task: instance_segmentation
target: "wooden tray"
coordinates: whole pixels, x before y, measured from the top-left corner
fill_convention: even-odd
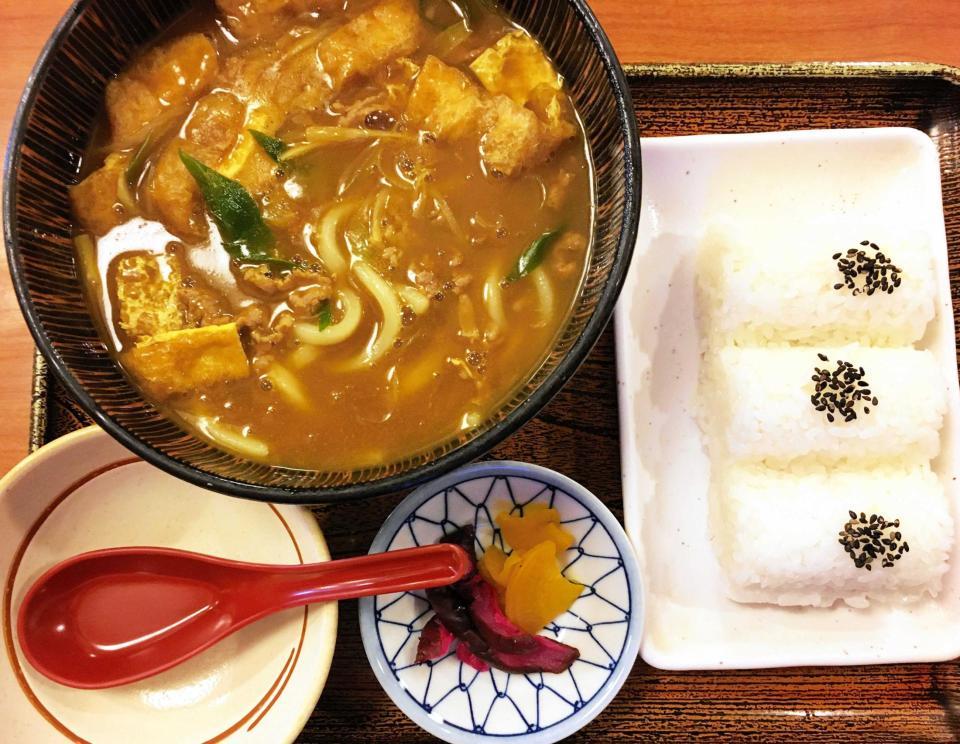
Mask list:
[[[860,738],[915,741],[956,741],[960,735],[960,664],[785,669],[741,672],[678,673],[657,671],[640,661],[617,699],[574,741],[685,741],[698,734],[739,739],[792,741],[805,734],[844,742]],[[641,136],[657,136],[815,128],[910,126],[930,134],[939,149],[955,314],[960,300],[960,70],[930,65],[902,64],[801,64],[793,65],[628,65]],[[609,328],[581,369],[542,414],[493,452],[493,457],[526,460],[559,470],[590,488],[622,519],[613,334]],[[340,609],[341,628],[331,673],[322,699],[299,739],[305,742],[422,742],[427,736],[394,707],[378,685],[367,664],[358,629],[356,602],[343,602]],[[363,553],[400,495],[315,509],[333,553],[339,557]],[[37,358],[33,394],[32,449],[90,421],[47,373],[45,363]]]

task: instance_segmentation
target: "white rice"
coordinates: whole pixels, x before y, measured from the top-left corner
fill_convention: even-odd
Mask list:
[[[939,593],[953,539],[953,524],[941,482],[926,464],[907,467],[891,467],[865,471],[834,470],[778,471],[755,465],[733,467],[715,480],[714,537],[719,559],[725,568],[730,599],[740,602],[763,602],[784,605],[830,606],[839,599],[854,607],[866,607],[871,600],[908,601]],[[899,519],[902,538],[910,547],[892,567],[884,568],[878,560],[870,570],[858,568],[839,542],[839,534],[849,519],[849,510],[882,516],[889,521]]]
[[[743,348],[729,347],[719,349],[704,365],[703,380],[706,426],[710,434],[711,455],[715,463],[727,460],[757,462],[777,466],[806,461],[825,463],[851,462],[862,468],[895,458],[912,461],[926,461],[936,457],[940,448],[940,430],[946,410],[946,386],[932,352],[907,348],[869,348],[852,345],[844,347]],[[864,368],[866,382],[879,404],[869,404],[869,415],[857,404],[858,418],[850,422],[839,420],[829,424],[825,412],[817,411],[810,401],[815,386],[811,379],[816,367],[833,371],[839,359]],[[817,354],[824,353],[830,360],[824,363]]]
[[[936,287],[929,245],[923,238],[901,236],[893,229],[875,228],[869,231],[838,225],[807,226],[799,233],[783,225],[753,224],[739,227],[717,226],[709,232],[699,255],[698,283],[708,345],[716,347],[729,342],[739,345],[842,344],[854,342],[886,346],[908,345],[920,340],[935,312]],[[833,289],[843,278],[832,255],[860,248],[860,240],[871,239],[901,271],[901,284],[892,294],[852,295],[849,289]]]

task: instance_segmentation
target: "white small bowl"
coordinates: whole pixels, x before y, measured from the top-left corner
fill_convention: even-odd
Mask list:
[[[140,460],[100,429],[91,427],[55,440],[20,463],[0,481],[0,576],[5,577],[0,658],[0,739],[11,742],[84,741],[146,744],[213,740],[247,744],[293,742],[314,709],[331,663],[338,628],[335,602],[282,611],[247,627],[178,666],[140,682],[104,690],[79,690],[57,684],[37,673],[23,657],[16,635],[15,618],[26,589],[48,568],[69,556],[92,549],[136,545],[172,547],[254,562],[295,564],[330,560],[327,547],[312,514],[305,508],[234,499],[185,483]]]
[[[469,744],[506,738],[525,744],[549,744],[574,733],[598,715],[619,691],[635,662],[642,634],[643,598],[640,574],[635,555],[619,522],[595,496],[569,478],[542,467],[515,462],[486,462],[467,466],[414,491],[391,514],[373,542],[370,553],[434,543],[447,532],[469,523],[476,528],[478,547],[484,549],[492,543],[505,547],[493,520],[502,508],[541,503],[557,508],[565,528],[574,535],[575,543],[561,558],[565,576],[587,586],[570,610],[554,620],[541,634],[578,648],[582,656],[563,674],[510,674],[494,669],[481,673],[460,662],[453,652],[435,662],[414,663],[420,631],[433,614],[421,591],[360,599],[360,624],[365,651],[378,680],[398,707],[426,731],[452,744]]]

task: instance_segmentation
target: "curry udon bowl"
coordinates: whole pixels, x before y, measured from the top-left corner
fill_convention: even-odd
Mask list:
[[[82,158],[97,128],[106,86],[144,46],[148,45],[192,7],[192,0],[78,0],[67,13],[44,50],[28,82],[16,119],[5,164],[4,220],[6,245],[13,281],[25,318],[44,357],[68,390],[101,427],[147,461],[187,481],[236,496],[278,502],[312,503],[379,494],[409,488],[483,455],[536,414],[567,381],[592,348],[611,315],[626,273],[636,237],[640,194],[640,145],[626,80],[606,36],[583,0],[504,0],[498,8],[537,39],[560,70],[583,125],[592,160],[594,207],[591,249],[572,308],[540,362],[487,417],[436,445],[354,469],[315,470],[254,461],[218,448],[174,422],[132,383],[103,341],[99,324],[86,302],[72,238],[73,217],[68,189],[79,181]],[[333,438],[352,425],[347,419],[330,428]]]

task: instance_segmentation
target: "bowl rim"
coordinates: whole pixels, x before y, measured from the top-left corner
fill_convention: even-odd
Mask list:
[[[96,0],[74,0],[51,34],[26,80],[13,120],[3,164],[3,236],[10,274],[17,300],[38,349],[65,388],[98,425],[145,461],[187,482],[233,496],[277,503],[304,504],[330,503],[395,493],[433,480],[483,456],[533,418],[575,373],[599,338],[611,317],[630,264],[638,232],[642,179],[639,135],[626,75],[604,30],[585,0],[565,0],[581,20],[601,60],[617,106],[618,127],[623,144],[624,178],[624,213],[615,258],[595,309],[583,330],[554,369],[535,391],[502,419],[475,438],[421,465],[380,479],[327,488],[301,488],[257,484],[218,475],[169,456],[134,435],[106,413],[76,379],[51,342],[34,305],[19,261],[20,247],[14,228],[15,208],[19,191],[16,177],[26,132],[26,117],[38,96],[38,82],[47,72],[60,45],[79,20],[81,13]]]
[[[596,694],[579,710],[555,724],[531,733],[510,735],[478,734],[461,730],[434,719],[420,707],[411,703],[408,693],[382,661],[373,597],[360,598],[358,606],[358,622],[365,654],[379,684],[398,708],[424,730],[448,742],[459,744],[484,744],[499,738],[529,744],[550,744],[580,731],[596,718],[620,692],[638,659],[645,625],[646,590],[637,552],[620,521],[603,501],[585,486],[560,472],[536,464],[509,460],[471,463],[421,486],[401,500],[384,522],[371,544],[369,552],[383,552],[409,515],[438,494],[462,482],[489,477],[530,478],[565,492],[601,522],[622,558],[631,604],[630,618],[620,659]]]

